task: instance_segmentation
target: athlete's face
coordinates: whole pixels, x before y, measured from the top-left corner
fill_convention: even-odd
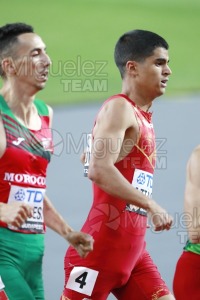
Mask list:
[[[51,62],[49,57],[46,52],[46,47],[41,38],[37,34],[33,33],[28,33],[22,34],[18,37],[18,43],[16,49],[16,57],[13,61],[15,70],[15,77],[18,83],[22,83],[27,85],[27,88],[31,88],[38,90],[43,89],[48,78],[48,74],[49,68]]]
[[[136,74],[135,79],[137,90],[144,98],[149,98],[153,99],[163,94],[164,94],[165,90],[167,86],[168,79],[172,72],[168,65],[169,61],[168,52],[166,49],[158,47],[154,50],[153,55],[147,58],[143,61],[139,63],[136,63]]]

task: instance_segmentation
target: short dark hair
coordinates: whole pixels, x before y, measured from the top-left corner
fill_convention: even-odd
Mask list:
[[[140,62],[144,60],[148,57],[152,55],[154,50],[159,47],[163,48],[168,49],[169,47],[168,43],[162,37],[157,34],[150,31],[142,30],[133,30],[126,33],[121,36],[117,42],[115,47],[114,56],[115,62],[120,72],[122,79],[125,73],[125,68],[127,61],[135,61]]]
[[[0,28],[0,76],[4,77],[4,73],[1,66],[1,61],[6,57],[11,56],[11,58],[14,54],[14,50],[12,46],[18,42],[18,37],[20,34],[29,33],[33,33],[34,31],[33,27],[24,23],[10,23],[12,24],[7,24],[1,27]]]

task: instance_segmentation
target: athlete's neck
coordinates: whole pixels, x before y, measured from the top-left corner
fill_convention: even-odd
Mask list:
[[[121,93],[126,95],[127,96],[142,110],[146,112],[148,112],[150,108],[152,105],[152,101],[149,100],[149,101],[143,99],[137,96],[137,94],[136,94],[132,91],[128,91],[124,89],[123,88]]]
[[[0,93],[4,98],[8,106],[12,111],[15,116],[22,124],[28,128],[30,128],[34,129],[35,125],[32,123],[35,121],[35,117],[39,118],[38,117],[38,114],[35,106],[33,103],[35,96],[31,96],[24,92],[15,91],[15,93],[14,93],[9,84],[5,84],[0,91]],[[39,125],[36,127],[40,127],[40,123]]]

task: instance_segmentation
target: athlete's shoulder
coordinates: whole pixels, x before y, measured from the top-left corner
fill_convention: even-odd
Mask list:
[[[200,145],[199,145],[195,147],[192,152],[189,158],[188,162],[194,164],[192,165],[200,164]]]
[[[194,181],[199,183],[200,185],[200,145],[196,147],[195,147],[192,152],[189,158],[187,165],[187,177],[191,179],[189,180],[194,180]]]
[[[117,94],[110,97],[106,100],[104,102],[101,108],[112,107],[116,109],[121,109],[123,110],[129,108],[134,105],[134,102],[125,95],[123,94]]]
[[[108,102],[112,100],[116,100],[124,102],[128,102],[134,105],[135,105],[134,101],[129,98],[126,94],[122,94],[122,93],[120,94],[116,94],[109,97],[104,103]]]
[[[193,155],[199,156],[200,154],[200,145],[198,145],[193,149],[192,154]]]
[[[135,116],[133,112],[133,108],[130,102],[125,99],[120,95],[114,95],[106,100],[103,104],[98,113],[95,120],[95,124],[103,124],[101,123],[108,124],[105,126],[109,126],[115,128],[119,127],[124,128],[134,127],[137,126],[137,122]]]

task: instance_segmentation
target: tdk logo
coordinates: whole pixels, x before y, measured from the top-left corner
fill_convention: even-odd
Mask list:
[[[23,189],[21,189],[15,194],[14,198],[15,196],[15,200],[20,201],[24,201],[25,199],[25,193]]]
[[[153,182],[153,177],[152,175],[147,173],[148,174],[146,174],[142,172],[142,174],[141,172],[137,178],[137,183],[140,185],[144,185],[149,188],[152,188]]]
[[[144,173],[140,173],[138,177],[137,178],[137,183],[141,185],[143,185],[145,183],[146,177]]]
[[[37,190],[32,189],[22,190],[24,189],[19,189],[15,194],[14,196],[15,200],[20,201],[24,201],[25,199],[27,203],[39,203],[43,201],[43,197],[44,197],[42,192]]]

